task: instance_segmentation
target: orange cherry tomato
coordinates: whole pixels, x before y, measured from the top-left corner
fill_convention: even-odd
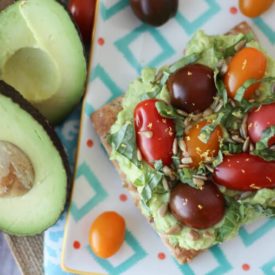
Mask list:
[[[227,73],[225,74],[224,81],[228,94],[233,99],[236,94],[237,90],[249,79],[255,79],[259,80],[263,78],[265,73],[267,64],[267,60],[264,54],[260,51],[254,48],[244,48],[238,52],[233,58],[229,64]],[[257,83],[250,86],[246,91],[243,98],[249,99],[253,94],[260,84]]]
[[[202,162],[207,160],[207,158],[216,156],[219,150],[219,142],[222,136],[222,130],[220,126],[217,126],[213,132],[212,133],[207,143],[203,143],[199,138],[200,133],[203,127],[204,127],[209,123],[206,121],[202,121],[197,124],[191,128],[188,132],[186,138],[185,136],[185,141],[187,149],[187,151],[192,159],[192,167],[198,167],[201,163]]]
[[[103,213],[97,217],[91,226],[90,231],[89,239],[89,243],[95,255],[101,258],[106,258],[110,257],[116,253],[120,248],[123,243],[125,235],[125,223],[124,218],[115,212],[111,211]]]
[[[273,0],[239,0],[239,7],[241,11],[245,16],[252,17],[256,17],[260,15],[270,8],[273,2]]]

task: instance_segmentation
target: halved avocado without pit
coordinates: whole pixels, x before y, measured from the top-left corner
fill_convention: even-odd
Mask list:
[[[64,209],[70,183],[70,170],[66,155],[62,146],[54,131],[44,117],[17,92],[13,88],[1,81],[0,82],[0,189],[0,230],[8,233],[12,235],[22,236],[39,234],[55,223]]]
[[[0,80],[4,81],[16,89],[26,99],[33,105],[52,123],[56,123],[62,120],[80,100],[83,94],[86,77],[86,62],[83,47],[77,30],[68,13],[61,4],[54,0],[19,0],[0,11]]]

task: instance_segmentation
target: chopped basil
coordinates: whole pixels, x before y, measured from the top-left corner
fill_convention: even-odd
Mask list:
[[[256,143],[256,147],[254,151],[253,150],[253,154],[259,156],[268,161],[274,161],[275,159],[275,151],[271,150],[268,143],[270,139],[271,138],[275,136],[275,126],[272,126],[263,131],[262,135],[261,140]]]
[[[136,144],[135,131],[133,123],[128,122],[123,126],[122,126],[120,130],[109,137],[109,143],[112,145],[113,149],[125,157],[133,163],[136,164],[138,163],[137,157]]]
[[[238,89],[234,98],[236,101],[241,102],[243,99],[245,93],[248,88],[253,85],[258,83],[269,82],[273,82],[275,81],[275,77],[267,77],[260,80],[254,79],[250,79],[246,81],[245,82],[242,86]]]
[[[223,154],[221,150],[220,149],[216,158],[215,158],[212,164],[213,164],[213,167],[217,167],[219,165],[223,162]]]
[[[194,184],[193,179],[193,174],[191,169],[185,168],[183,168],[178,171],[180,181],[184,184],[187,184],[192,187],[197,189],[198,187]]]
[[[172,106],[163,101],[157,101],[155,104],[157,110],[161,116],[168,118],[174,119],[178,117],[179,116],[175,110]]]
[[[156,104],[157,111],[158,111],[160,115],[166,118],[173,119],[175,120],[176,136],[178,137],[182,137],[184,132],[184,126],[183,117],[176,112],[175,107],[174,109],[172,105],[170,105],[163,101],[157,101]]]
[[[187,56],[185,56],[173,64],[169,67],[169,72],[172,73],[176,72],[177,70],[186,66],[186,65],[194,63],[200,59],[201,54],[195,53],[192,54]]]
[[[245,44],[256,38],[252,32],[247,33],[249,34],[244,34],[238,41],[224,50],[223,57],[226,58],[235,55],[238,49],[236,49],[236,48],[238,44],[243,42]]]
[[[275,126],[272,126],[268,128],[263,131],[261,138],[261,140],[256,143],[256,150],[260,150],[265,149],[269,147],[268,143],[271,138],[275,136]]]
[[[224,83],[221,77],[220,76],[219,71],[216,69],[214,72],[214,78],[215,84],[218,94],[218,95],[223,101],[224,105],[226,104],[228,100],[228,96],[227,91],[225,87]]]
[[[228,142],[230,143],[224,143],[222,147],[222,151],[225,153],[232,154],[241,153],[242,151],[243,144],[242,146],[242,144],[234,143]]]
[[[152,197],[154,192],[157,193],[164,193],[165,191],[162,184],[163,176],[163,174],[158,171],[148,168],[147,170],[146,168],[145,179],[145,184],[141,192],[141,197],[145,204],[149,204],[148,203]]]
[[[222,112],[218,114],[217,118],[212,121],[212,123],[208,124],[202,128],[200,133],[198,137],[203,143],[207,143],[213,132],[218,125],[222,122],[225,115],[226,114]]]
[[[154,162],[154,168],[158,171],[162,170],[163,166],[163,164],[162,160],[158,160]]]

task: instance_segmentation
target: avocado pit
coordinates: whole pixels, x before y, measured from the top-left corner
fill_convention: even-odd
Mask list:
[[[17,146],[9,142],[0,140],[0,197],[15,197],[22,196],[28,192],[32,189],[34,183],[35,175],[34,169],[31,161],[27,155]]]

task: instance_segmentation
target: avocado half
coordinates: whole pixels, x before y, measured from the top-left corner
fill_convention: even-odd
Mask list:
[[[63,147],[55,133],[45,118],[17,92],[13,88],[1,81],[0,82],[0,188],[0,230],[13,235],[23,236],[39,234],[55,223],[64,209],[65,205],[71,178],[69,164]]]
[[[62,120],[80,100],[83,95],[86,77],[86,60],[84,54],[84,50],[77,30],[68,13],[61,4],[54,0],[20,0],[10,5],[0,12],[0,80],[4,81],[13,87],[19,92],[47,118],[51,123],[56,123]]]

